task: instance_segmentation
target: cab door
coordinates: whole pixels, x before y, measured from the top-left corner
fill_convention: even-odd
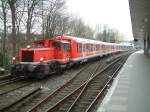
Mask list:
[[[57,61],[58,62],[61,64],[65,64],[69,62],[71,54],[71,51],[70,42],[66,41],[61,41],[63,40],[59,41],[55,41],[53,42],[53,46],[55,50],[54,57],[55,55],[55,58]]]
[[[68,42],[63,42],[62,45],[63,54],[63,58],[67,61],[69,61],[71,56],[71,48],[70,41],[66,41]]]
[[[86,56],[86,44],[83,43],[82,46],[82,55],[84,59]]]

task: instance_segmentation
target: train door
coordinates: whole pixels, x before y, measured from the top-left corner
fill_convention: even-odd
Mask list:
[[[65,64],[68,63],[71,55],[69,54],[71,54],[70,51],[71,53],[70,49],[71,51],[70,42],[69,41],[65,41],[61,40],[62,41],[55,41],[53,42],[53,46],[55,50],[55,51],[54,55],[56,60],[61,64]]]
[[[85,58],[86,54],[86,44],[82,44],[82,57]]]
[[[62,45],[62,48],[64,52],[64,58],[68,59],[69,60],[71,56],[71,42],[66,40],[65,41],[61,41]]]

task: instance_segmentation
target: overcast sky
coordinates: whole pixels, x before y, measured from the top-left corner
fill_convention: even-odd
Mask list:
[[[83,20],[94,28],[95,25],[96,27],[96,24],[107,24],[112,28],[114,28],[118,30],[123,34],[125,35],[127,41],[133,39],[131,24],[130,14],[128,0],[67,0],[67,3],[68,11],[82,18]]]

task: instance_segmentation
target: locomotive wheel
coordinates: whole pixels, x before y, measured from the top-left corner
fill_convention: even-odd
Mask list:
[[[15,69],[11,69],[11,76],[16,77],[17,75],[17,73]]]
[[[63,71],[60,67],[56,72],[56,74],[61,75],[63,74],[64,70]]]
[[[36,78],[41,80],[42,79],[45,77],[45,74],[44,74],[40,72],[41,73],[37,73]]]

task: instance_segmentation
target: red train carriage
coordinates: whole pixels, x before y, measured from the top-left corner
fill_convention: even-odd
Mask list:
[[[68,52],[69,58],[69,59],[71,62],[80,61],[84,61],[90,58],[94,58],[94,57],[107,55],[113,53],[119,52],[123,50],[122,49],[117,47],[118,46],[119,46],[118,44],[110,43],[103,42],[94,40],[79,38],[70,36],[58,36],[54,39],[61,41],[67,41],[68,45],[67,46],[69,50]]]
[[[44,77],[49,74],[60,72],[62,69],[75,63],[87,61],[89,58],[93,58],[98,56],[102,56],[122,51],[122,46],[118,45],[120,44],[109,43],[93,40],[80,38],[69,36],[57,36],[57,37],[51,40],[39,40],[32,42],[34,43],[33,47],[27,46],[27,48],[21,48],[20,51],[20,63],[16,64],[15,58],[13,58],[14,62],[11,68],[11,71],[12,75],[23,75],[29,77],[43,78]]]

